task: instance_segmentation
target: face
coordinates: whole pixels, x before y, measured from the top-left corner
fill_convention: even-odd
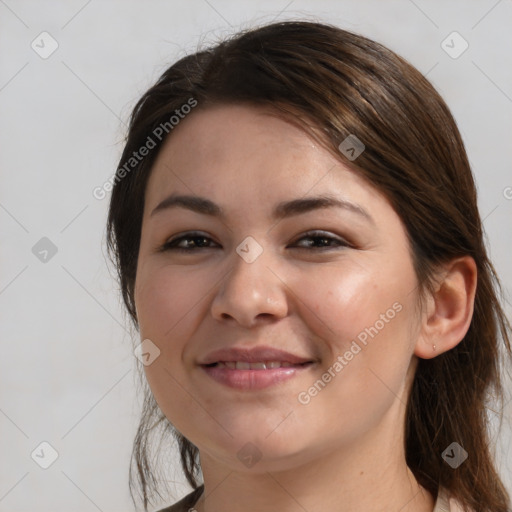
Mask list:
[[[258,107],[230,105],[195,111],[175,128],[159,154],[147,186],[134,297],[142,340],[150,340],[156,357],[144,370],[157,404],[173,425],[207,457],[239,470],[263,471],[292,467],[336,450],[348,450],[362,440],[401,431],[407,388],[415,368],[414,348],[418,333],[416,279],[404,226],[386,199],[375,188],[322,147],[299,128]],[[192,196],[195,200],[178,200],[177,196]],[[260,459],[251,470],[250,457]]]

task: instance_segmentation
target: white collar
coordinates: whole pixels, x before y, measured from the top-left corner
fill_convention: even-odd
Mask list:
[[[448,492],[444,487],[439,487],[438,495],[433,512],[463,512],[462,508],[458,501],[454,498],[450,497]]]

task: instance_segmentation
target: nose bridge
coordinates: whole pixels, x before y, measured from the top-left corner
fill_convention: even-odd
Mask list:
[[[280,316],[286,314],[286,297],[282,289],[280,281],[270,269],[272,265],[272,255],[270,249],[265,249],[253,236],[248,236],[236,247],[234,252],[229,259],[230,268],[223,280],[212,303],[212,315],[218,319],[233,318],[242,324],[252,325],[260,315],[267,315]]]

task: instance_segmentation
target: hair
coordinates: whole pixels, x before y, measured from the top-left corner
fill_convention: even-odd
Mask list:
[[[405,426],[405,461],[419,483],[436,497],[441,486],[464,505],[480,512],[509,512],[510,498],[496,469],[490,447],[490,397],[499,402],[501,428],[504,395],[500,361],[512,356],[509,334],[511,327],[500,304],[503,294],[496,272],[487,255],[474,180],[462,138],[448,107],[430,82],[412,65],[386,47],[370,39],[329,24],[307,21],[286,21],[244,30],[175,62],[137,102],[131,115],[125,146],[113,184],[107,224],[107,242],[110,255],[116,267],[124,303],[137,330],[134,290],[146,185],[154,161],[164,141],[173,134],[168,120],[194,97],[198,105],[191,114],[212,105],[240,104],[272,108],[279,116],[293,122],[318,139],[323,146],[385,196],[405,226],[420,292],[431,291],[437,266],[468,254],[477,264],[477,284],[473,315],[468,331],[459,345],[431,359],[419,359],[407,404]],[[154,491],[159,492],[148,450],[158,425],[162,436],[172,433],[177,440],[184,474],[194,490],[199,487],[200,466],[197,448],[173,427],[160,410],[147,386],[143,409],[132,452],[145,511]],[[442,453],[455,440],[470,456],[455,470],[443,460]],[[354,135],[365,144],[365,150],[351,162],[337,148],[348,135]],[[134,163],[128,173],[125,163],[156,133],[161,133],[164,125],[166,133],[146,157]],[[130,491],[132,495],[133,473],[130,465]]]

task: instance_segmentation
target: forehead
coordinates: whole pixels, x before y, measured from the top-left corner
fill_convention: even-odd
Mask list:
[[[341,157],[337,158],[310,135],[294,123],[280,117],[272,109],[246,105],[219,105],[201,110],[196,110],[177,125],[163,145],[153,167],[146,191],[146,204],[151,210],[171,193],[192,194],[208,197],[220,204],[233,205],[233,211],[243,211],[246,207],[257,208],[270,207],[282,201],[310,195],[333,193],[342,198],[365,203],[383,201],[381,194],[363,178],[344,164]]]
[[[318,146],[312,138],[296,125],[278,116],[276,111],[269,108],[244,105],[217,105],[200,110],[195,110],[174,129],[163,145],[155,167],[164,161],[177,167],[193,168],[200,167],[206,162],[211,166],[220,167],[226,163],[234,164],[239,163],[243,171],[243,162],[248,167],[253,162],[264,159],[271,153],[273,159],[280,159],[280,155],[287,158],[311,158],[314,149]]]
[[[148,188],[156,191],[166,184],[180,182],[201,181],[208,191],[220,180],[235,180],[242,175],[247,180],[254,179],[269,180],[273,181],[284,175],[289,179],[298,178],[306,173],[313,175],[315,169],[341,165],[307,133],[296,125],[277,116],[276,111],[268,107],[259,107],[247,105],[216,105],[203,110],[196,109],[176,126],[165,141],[153,166]]]

